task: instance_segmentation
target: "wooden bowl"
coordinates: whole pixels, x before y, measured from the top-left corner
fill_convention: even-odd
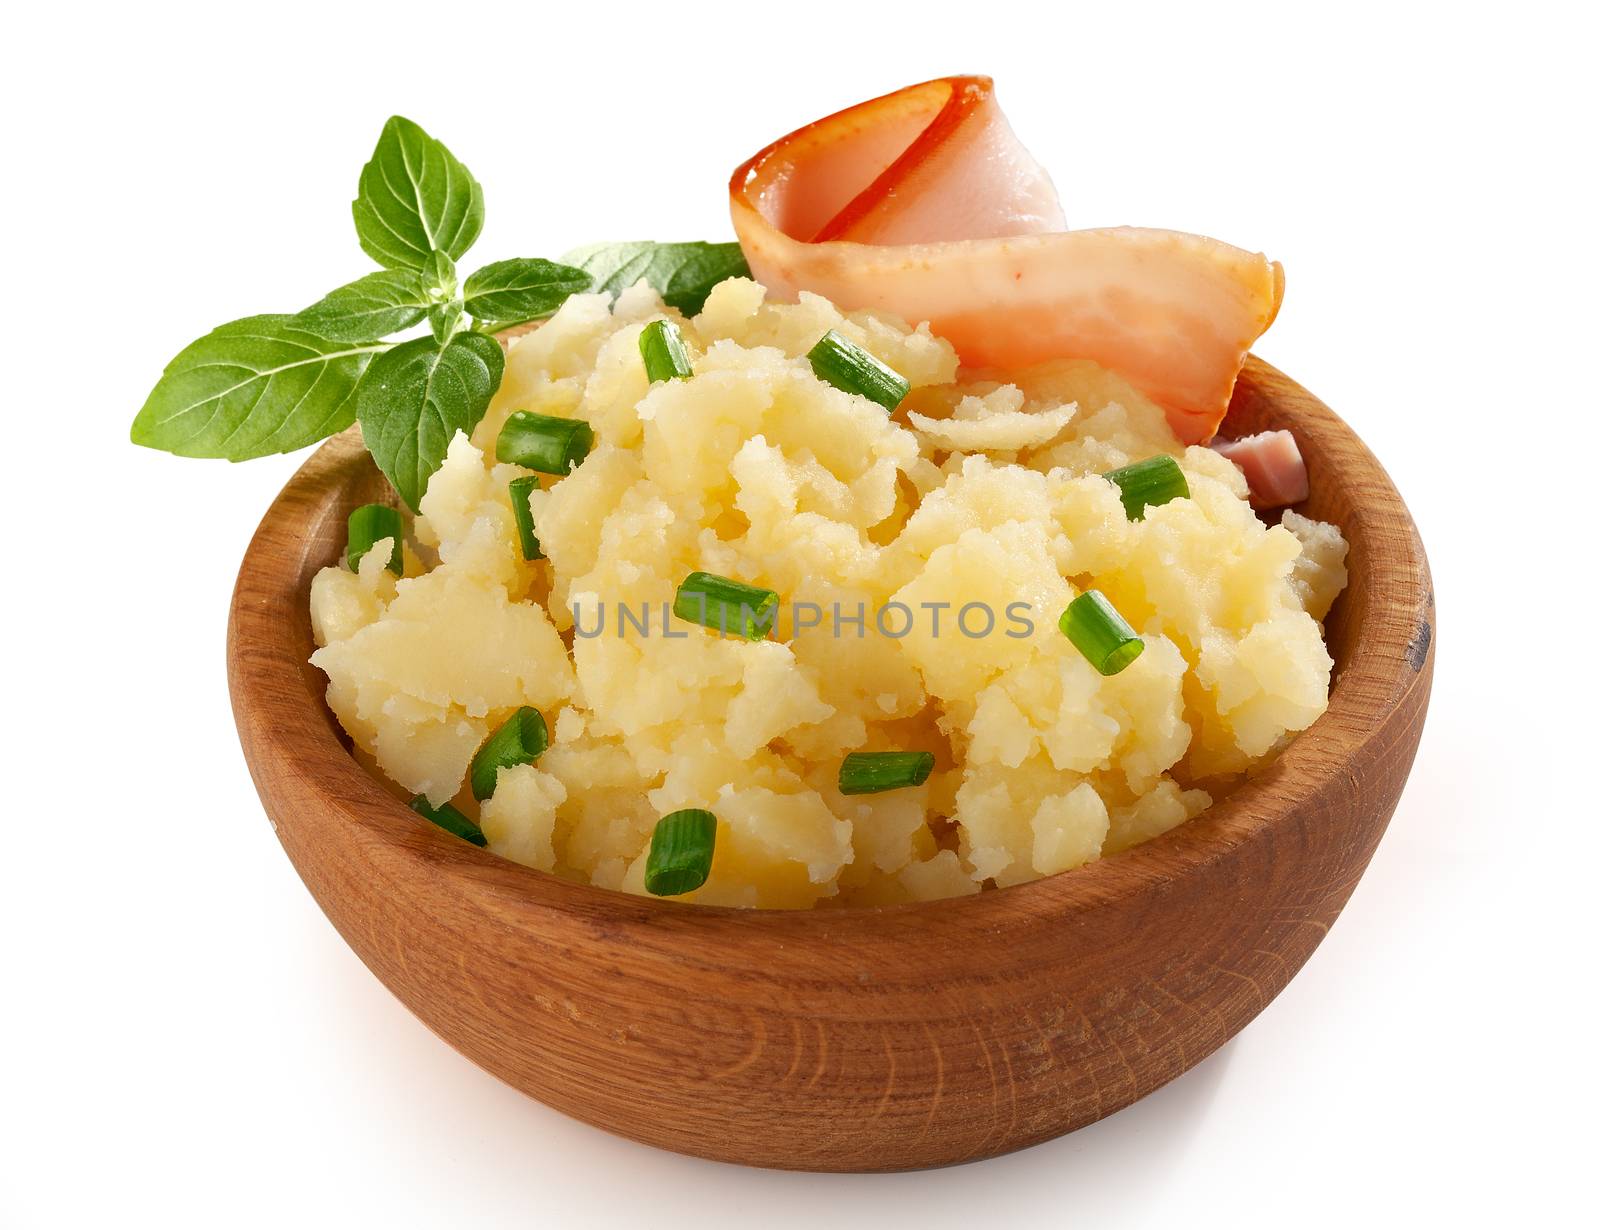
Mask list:
[[[241,743],[265,808],[290,859],[329,919],[372,971],[434,1032],[486,1070],[560,1111],[627,1137],[684,1153],[766,1167],[866,1171],[938,1166],[982,1158],[1047,1140],[1117,1111],[1199,1063],[1261,1011],[1311,955],[1361,876],[1394,809],[1420,738],[1432,677],[1433,596],[1423,547],[1403,502],[1378,462],[1337,416],[1281,373],[1252,358],[1242,375],[1224,431],[1237,435],[1271,426],[1293,428],[1313,476],[1307,514],[1340,524],[1351,543],[1349,585],[1326,626],[1336,671],[1329,710],[1267,769],[1195,820],[1132,850],[1044,880],[961,899],[895,907],[771,913],[690,906],[577,885],[497,858],[420,821],[353,760],[323,698],[325,678],[306,663],[313,647],[306,602],[313,573],[338,557],[351,507],[390,495],[353,435],[325,443],[274,501],[249,547],[233,597],[228,643],[229,680]]]

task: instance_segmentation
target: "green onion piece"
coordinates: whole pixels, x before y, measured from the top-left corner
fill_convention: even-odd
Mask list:
[[[534,763],[548,746],[548,732],[545,720],[537,709],[525,706],[520,708],[485,741],[471,762],[469,778],[474,798],[481,801],[494,794],[499,768]]]
[[[851,342],[836,331],[830,330],[809,352],[808,359],[818,378],[846,392],[863,396],[892,412],[908,394],[911,386],[906,379],[867,351]]]
[[[705,572],[694,572],[678,588],[672,610],[675,617],[752,641],[763,640],[774,623],[778,602],[778,593]]]
[[[517,528],[523,558],[529,561],[545,558],[536,533],[529,500],[530,493],[538,488],[539,479],[535,476],[524,476],[509,482],[510,500]]]
[[[448,802],[436,808],[431,805],[425,795],[418,795],[410,802],[411,809],[446,831],[463,839],[476,846],[483,847],[487,845],[487,840],[480,828]]]
[[[651,322],[640,334],[639,347],[649,381],[653,383],[675,379],[686,379],[692,375],[692,369],[680,330],[672,321],[662,319]]]
[[[697,889],[704,884],[710,873],[716,838],[717,820],[711,812],[700,809],[683,809],[662,817],[655,826],[646,864],[645,887],[649,893],[659,896],[677,896]]]
[[[1115,675],[1132,663],[1143,651],[1144,643],[1103,594],[1096,590],[1087,590],[1070,603],[1060,618],[1059,628],[1103,677]]]
[[[369,504],[357,508],[349,516],[347,524],[347,562],[352,571],[357,569],[362,558],[380,541],[387,538],[393,543],[387,566],[396,576],[403,575],[402,539],[403,531],[401,518],[397,509],[383,504]]]
[[[1147,508],[1159,506],[1178,498],[1189,498],[1190,491],[1185,477],[1176,460],[1166,455],[1159,455],[1106,473],[1104,477],[1118,486],[1127,515],[1130,520],[1142,519]]]
[[[508,417],[497,439],[496,456],[498,460],[549,474],[565,475],[585,458],[593,447],[593,432],[584,420],[547,416],[519,410]]]
[[[846,795],[869,794],[920,785],[926,782],[934,766],[934,755],[928,751],[851,753],[844,758],[839,771],[838,786],[840,793]]]

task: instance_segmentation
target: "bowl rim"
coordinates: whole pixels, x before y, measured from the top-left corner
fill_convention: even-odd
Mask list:
[[[1250,355],[1233,401],[1266,405],[1269,419],[1290,418],[1315,476],[1318,460],[1335,452],[1360,471],[1359,492],[1343,530],[1352,543],[1351,575],[1362,569],[1369,598],[1350,636],[1325,713],[1268,764],[1197,816],[1148,841],[1073,869],[1002,888],[934,901],[789,909],[720,906],[641,896],[574,881],[510,861],[421,822],[359,763],[334,734],[338,723],[311,681],[326,679],[296,653],[309,639],[309,576],[336,556],[326,541],[296,529],[296,521],[350,481],[352,466],[370,465],[353,430],[325,442],[289,481],[268,509],[243,559],[233,598],[228,631],[229,682],[247,760],[274,827],[283,836],[265,781],[283,773],[299,774],[331,812],[353,823],[352,840],[380,842],[412,862],[417,873],[452,877],[463,894],[582,916],[614,926],[633,925],[678,933],[739,931],[780,941],[917,927],[933,911],[941,921],[995,929],[1101,908],[1162,887],[1228,856],[1293,815],[1281,785],[1292,780],[1297,798],[1313,795],[1342,775],[1352,752],[1379,733],[1423,675],[1432,642],[1432,593],[1423,545],[1398,490],[1358,436],[1323,403],[1275,368]],[[308,703],[284,723],[284,692],[300,688]],[[1355,553],[1379,533],[1390,550]],[[299,626],[285,629],[278,619],[286,604]],[[257,566],[262,558],[287,562],[269,572]]]

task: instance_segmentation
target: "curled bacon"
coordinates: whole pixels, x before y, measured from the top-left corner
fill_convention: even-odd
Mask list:
[[[1280,265],[1213,239],[1170,231],[1126,227],[1067,231],[1050,179],[1012,134],[986,77],[955,77],[922,83],[828,116],[773,143],[736,169],[729,185],[734,226],[753,274],[780,298],[811,289],[849,309],[878,309],[930,327],[953,343],[967,367],[1014,370],[1051,359],[1086,357],[1120,373],[1163,407],[1178,438],[1193,444],[1210,440],[1226,411],[1234,381],[1252,342],[1272,323],[1281,301],[1284,280]]]

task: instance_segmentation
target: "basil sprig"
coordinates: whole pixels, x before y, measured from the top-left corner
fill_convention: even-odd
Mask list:
[[[493,333],[551,315],[570,295],[595,289],[616,293],[644,278],[680,311],[697,312],[716,281],[748,271],[736,244],[612,244],[581,249],[564,263],[526,257],[492,262],[461,279],[455,266],[483,230],[483,190],[465,166],[417,124],[398,116],[389,119],[361,176],[352,214],[361,248],[384,268],[337,288],[297,314],[255,316],[225,324],[186,347],[169,364],[132,424],[132,441],[185,456],[243,459],[297,450],[360,422],[367,448],[401,497],[415,511],[457,430],[469,432],[481,421],[501,381],[505,359]],[[427,332],[399,342],[385,340],[426,322]]]
[[[387,123],[362,174],[352,213],[359,243],[384,269],[341,286],[295,316],[256,316],[224,325],[188,347],[170,363],[132,425],[133,442],[185,455],[239,460],[301,448],[360,421],[373,458],[407,504],[416,509],[456,430],[471,431],[482,418],[501,380],[504,358],[492,332],[549,315],[571,294],[589,290],[592,281],[586,272],[540,260],[497,261],[461,282],[455,266],[483,229],[483,190],[464,165],[415,123],[396,116]],[[426,321],[429,333],[396,345],[383,340]]]

